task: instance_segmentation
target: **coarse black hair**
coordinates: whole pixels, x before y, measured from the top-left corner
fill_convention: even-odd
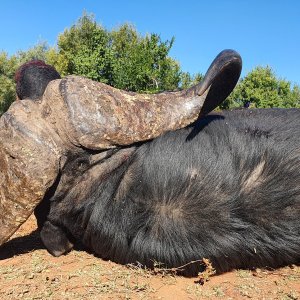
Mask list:
[[[40,60],[32,60],[22,65],[17,71],[15,75],[16,87],[16,91],[17,95],[20,100],[24,99],[29,98],[33,100],[36,100],[41,98],[49,82],[56,79],[60,79],[61,77],[54,67],[47,65],[44,61]]]

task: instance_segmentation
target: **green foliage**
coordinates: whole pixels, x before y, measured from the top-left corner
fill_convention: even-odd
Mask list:
[[[142,37],[131,24],[125,24],[110,32],[97,23],[92,15],[84,14],[77,23],[64,31],[58,38],[57,48],[48,46],[47,42],[41,42],[27,51],[20,51],[10,58],[3,52],[0,57],[0,114],[2,114],[16,98],[14,76],[17,67],[32,59],[40,59],[55,67],[62,76],[72,74],[81,75],[94,80],[103,82],[115,87],[126,90],[151,93],[160,91],[177,89],[181,81],[181,73],[179,64],[167,55],[174,42],[174,37],[169,41],[162,41],[159,35],[153,33]]]
[[[203,74],[199,73],[197,73],[194,75],[192,75],[188,72],[182,72],[181,74],[181,78],[180,87],[181,89],[185,89],[189,88],[194,85],[200,82],[203,78],[204,77]]]
[[[133,91],[154,92],[165,90],[172,90],[177,88],[180,80],[180,68],[177,62],[170,58],[168,54],[173,44],[174,40],[162,42],[160,37],[156,34],[152,34],[142,37],[136,32],[135,28],[127,24],[125,24],[118,29],[112,32],[111,46],[112,52],[112,72],[111,85],[115,86],[119,88]]]
[[[15,87],[14,76],[17,66],[17,61],[16,57],[8,58],[7,54],[5,52],[1,52],[0,55],[0,115],[7,110],[11,103],[14,101],[15,97]]]
[[[174,42],[174,37],[169,41],[163,42],[158,34],[152,34],[142,37],[131,24],[124,24],[117,29],[110,32],[95,22],[94,17],[85,14],[76,24],[59,36],[58,43],[58,52],[66,63],[66,68],[62,71],[62,75],[71,74],[81,75],[97,81],[103,82],[118,88],[132,91],[147,92],[153,92],[176,89],[180,81],[180,69],[179,64],[168,56],[168,54]]]
[[[95,22],[92,16],[84,15],[78,22],[69,29],[66,29],[63,34],[59,35],[58,42],[58,52],[65,62],[65,69],[61,70],[63,75],[73,74],[77,75],[81,75],[94,80],[106,82],[105,71],[109,63],[107,59],[107,54],[109,43],[109,36],[107,31]]]
[[[299,107],[299,87],[295,85],[292,89],[290,82],[282,79],[278,79],[273,71],[269,66],[265,67],[258,66],[246,75],[238,84],[231,95],[228,98],[221,106],[222,109],[241,107],[248,101],[250,101],[252,107],[260,108],[277,107],[282,107],[286,108],[295,107]]]
[[[26,51],[18,51],[16,55],[15,56],[18,62],[18,64],[20,64],[24,63],[33,59],[37,59],[41,60],[46,61],[47,52],[49,48],[49,47],[46,42],[40,42],[35,46]]]
[[[151,93],[168,90],[186,89],[202,80],[203,75],[199,73],[192,75],[187,72],[182,72],[178,62],[168,56],[175,39],[163,41],[159,35],[153,33],[143,36],[138,33],[134,26],[125,24],[113,30],[109,31],[97,23],[92,15],[85,14],[71,27],[58,36],[57,47],[49,47],[46,42],[41,42],[27,51],[20,51],[10,57],[4,52],[0,52],[0,116],[16,98],[14,76],[16,69],[22,64],[32,59],[40,59],[55,67],[62,76],[72,74],[84,76],[94,80],[103,82],[115,87],[126,90]],[[300,107],[300,87],[296,85],[292,86],[289,81],[278,79],[270,67],[257,67],[247,74],[240,82],[225,102],[219,106],[223,109],[242,107],[247,101],[251,101],[251,107]]]

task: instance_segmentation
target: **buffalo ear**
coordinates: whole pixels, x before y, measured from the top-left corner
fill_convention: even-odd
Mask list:
[[[197,85],[189,89],[187,93],[193,93],[197,95],[203,95],[206,91],[206,96],[202,107],[199,116],[203,116],[207,114],[220,105],[229,95],[232,91],[236,85],[240,76],[242,68],[242,60],[240,55],[236,51],[232,50],[224,50],[217,56],[211,64],[202,81]]]

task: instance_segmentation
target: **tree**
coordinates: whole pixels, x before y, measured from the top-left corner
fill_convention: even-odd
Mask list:
[[[174,42],[173,38],[169,41],[162,42],[160,37],[156,34],[151,34],[141,37],[136,31],[134,27],[128,24],[125,24],[118,29],[112,32],[112,53],[113,57],[112,80],[111,84],[116,87],[132,91],[155,92],[165,90],[172,90],[177,88],[180,80],[180,69],[179,64],[168,56],[168,54]]]
[[[0,116],[16,98],[14,76],[17,67],[23,63],[32,59],[40,59],[55,67],[62,76],[72,74],[84,76],[93,80],[100,81],[121,89],[132,91],[151,93],[169,90],[186,89],[202,80],[203,75],[199,73],[192,75],[187,72],[182,72],[178,62],[170,57],[169,53],[174,43],[174,37],[169,40],[163,41],[159,35],[153,33],[143,36],[137,32],[134,26],[126,23],[115,29],[110,31],[97,23],[92,15],[85,14],[73,25],[58,36],[57,46],[51,47],[45,42],[41,42],[27,51],[20,51],[10,57],[4,52],[0,52]],[[278,79],[270,67],[263,67],[259,66],[254,69],[243,78],[225,102],[220,105],[221,109],[243,107],[247,100],[251,102],[252,107],[300,107],[300,87],[296,85],[292,86],[288,80]]]
[[[7,54],[8,53],[2,52],[0,54],[0,115],[7,110],[11,103],[14,101],[15,97],[15,87],[14,76],[17,66],[17,59],[18,58],[14,57],[9,58]]]
[[[181,73],[179,63],[168,56],[170,50],[174,42],[174,38],[163,42],[158,34],[149,34],[142,37],[131,24],[125,24],[114,30],[109,31],[97,23],[92,15],[84,14],[74,25],[59,35],[57,47],[49,47],[46,42],[41,42],[27,51],[20,51],[9,58],[5,53],[1,53],[0,62],[1,75],[0,80],[0,114],[2,114],[16,98],[14,76],[17,67],[32,59],[40,59],[54,66],[62,76],[72,74],[84,76],[93,80],[100,81],[121,89],[133,91],[150,93],[168,90],[178,89],[181,79]]]
[[[231,95],[228,98],[221,106],[223,109],[243,106],[247,101],[250,101],[251,105],[258,108],[279,107],[284,107],[286,108],[299,106],[299,87],[295,85],[292,89],[290,81],[278,79],[273,71],[269,66],[265,67],[258,66],[246,75],[238,84]]]
[[[81,75],[97,81],[107,82],[105,74],[106,65],[108,64],[106,57],[109,44],[109,37],[108,32],[94,21],[93,17],[84,14],[75,25],[71,26],[71,28],[64,31],[58,38],[58,51],[59,55],[65,62],[65,67],[62,71],[62,75],[66,75],[70,74]]]
[[[59,36],[58,41],[58,54],[62,57],[61,61],[66,61],[66,68],[63,70],[62,75],[72,74],[81,75],[97,81],[103,82],[118,88],[132,91],[147,92],[153,92],[176,89],[180,81],[180,68],[178,63],[167,55],[168,54],[174,42],[174,37],[169,41],[162,41],[159,35],[155,34],[149,34],[144,37],[139,34],[133,26],[129,24],[125,24],[110,32],[95,22],[94,16],[84,14],[76,24]]]
[[[188,72],[183,72],[181,73],[181,77],[180,88],[182,89],[186,89],[200,82],[203,78],[204,77],[203,74],[199,73],[192,75]]]

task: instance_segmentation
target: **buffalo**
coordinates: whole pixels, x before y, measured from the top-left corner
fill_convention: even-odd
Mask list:
[[[53,256],[67,254],[77,242],[99,256],[122,264],[137,263],[151,268],[158,262],[169,268],[184,266],[181,273],[190,277],[199,271],[199,265],[188,263],[207,257],[219,274],[235,268],[276,267],[299,263],[300,256],[300,110],[278,108],[213,111],[232,91],[240,75],[242,63],[240,55],[232,50],[224,50],[213,61],[202,82],[186,90],[148,95],[123,91],[77,76],[68,76],[61,79],[55,69],[37,60],[20,67],[16,75],[18,99],[0,119],[0,164],[1,168],[0,219],[0,244],[5,242],[34,210],[44,245]]]

